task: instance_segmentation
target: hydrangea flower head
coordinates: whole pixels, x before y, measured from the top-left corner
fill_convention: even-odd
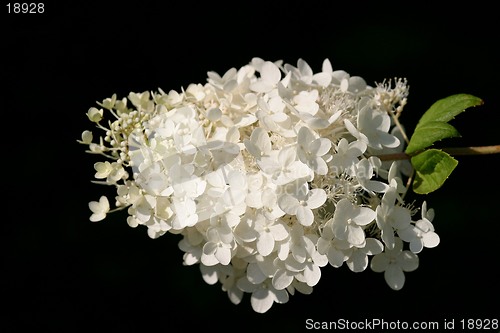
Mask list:
[[[210,284],[220,283],[232,302],[238,305],[246,292],[250,295],[250,304],[257,313],[267,312],[275,303],[286,303],[295,292],[309,294],[320,280],[322,268],[346,266],[355,273],[370,267],[377,272],[384,272],[387,283],[392,289],[400,289],[404,283],[404,273],[416,269],[419,251],[438,245],[439,239],[431,222],[434,215],[424,203],[420,219],[403,201],[406,170],[399,171],[397,163],[382,163],[378,154],[403,150],[404,140],[399,136],[394,120],[406,104],[408,92],[406,80],[385,81],[372,87],[359,76],[351,76],[345,71],[333,69],[327,58],[317,74],[302,58],[294,65],[255,58],[239,69],[231,68],[222,75],[208,71],[206,84],[194,83],[182,90],[133,92],[121,100],[115,94],[87,111],[87,118],[97,126],[97,131],[86,130],[78,142],[88,146],[87,152],[104,158],[94,164],[96,183],[116,186],[115,207],[111,208],[106,197],[90,202],[91,221],[101,221],[113,210],[127,209],[129,226],[145,228],[152,239],[171,233],[183,236],[179,244],[185,265],[199,265],[204,280]]]

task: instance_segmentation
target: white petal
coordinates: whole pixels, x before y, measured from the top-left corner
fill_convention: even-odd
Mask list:
[[[203,279],[207,284],[212,285],[218,282],[218,278],[217,271],[214,266],[206,266],[202,264],[200,264],[200,270],[202,274]]]
[[[331,244],[331,239],[324,238],[323,236],[319,238],[317,242],[317,251],[321,254],[326,254],[330,248]]]
[[[194,254],[190,253],[185,253],[183,257],[184,261],[183,262],[185,265],[190,266],[199,263],[200,258],[195,256]]]
[[[381,254],[376,255],[372,258],[370,266],[373,271],[376,272],[382,272],[386,270],[390,262],[390,258],[385,253],[381,253]]]
[[[290,242],[288,239],[287,241],[279,243],[278,246],[277,255],[280,260],[284,261],[288,258],[290,250]]]
[[[318,251],[314,250],[314,251],[311,255],[311,257],[315,265],[322,267],[326,266],[328,263],[328,258],[326,255],[322,254],[321,255]]]
[[[391,148],[395,148],[399,146],[400,145],[400,141],[399,140],[396,136],[383,132],[379,132],[378,131],[377,136],[379,139],[381,144],[386,147]]]
[[[254,82],[250,85],[250,89],[255,92],[259,93],[263,93],[268,92],[273,89],[274,86],[271,84],[267,82],[260,80],[255,82]]]
[[[321,73],[317,73],[313,75],[313,81],[317,83],[319,85],[323,87],[326,87],[331,83],[332,77],[330,73],[326,73],[322,72]]]
[[[247,206],[254,208],[260,208],[263,206],[262,193],[259,191],[250,191],[247,195],[245,199],[245,202]]]
[[[304,120],[310,128],[317,130],[318,129],[324,129],[330,125],[332,123],[329,120],[308,115],[309,114],[304,114],[302,115],[301,116],[302,120]]]
[[[306,160],[307,165],[317,174],[320,175],[326,175],[328,172],[328,166],[325,161],[322,157],[313,157],[308,160]]]
[[[354,141],[349,144],[349,153],[353,155],[354,156],[360,156],[366,151],[367,147],[366,143],[362,141],[358,140]]]
[[[294,197],[290,195],[285,193],[285,194],[281,195],[279,199],[278,200],[278,204],[281,209],[286,213],[292,215],[296,215],[299,204],[298,200]]]
[[[293,282],[293,287],[299,292],[303,294],[308,295],[312,293],[313,289],[313,288],[304,283],[299,282],[296,280],[294,284]]]
[[[355,251],[354,251],[346,262],[347,266],[354,272],[361,272],[365,270],[368,265],[368,258],[366,254],[359,250]]]
[[[268,277],[272,277],[276,271],[277,268],[274,264],[274,260],[275,258],[269,256],[262,258],[265,260],[259,260],[257,263],[262,273]]]
[[[408,242],[412,242],[415,238],[419,238],[416,232],[417,229],[412,225],[410,225],[407,227],[402,229],[398,229],[397,232],[398,235],[403,241]],[[411,250],[414,252],[416,251]]]
[[[332,66],[330,60],[326,58],[323,62],[322,65],[322,72],[329,73],[331,75],[333,71]]]
[[[253,131],[250,137],[250,140],[254,145],[257,148],[262,152],[266,154],[270,152],[271,148],[271,144],[267,131],[262,128],[258,127],[253,130]]]
[[[345,93],[346,92],[348,91],[349,86],[349,82],[347,78],[343,78],[341,81],[340,86],[340,90]]]
[[[336,219],[332,225],[332,229],[335,237],[342,240],[347,238],[348,229],[347,224],[345,220]]]
[[[423,237],[424,246],[428,248],[432,248],[437,246],[440,242],[440,238],[439,235],[433,232],[428,232],[430,233],[426,233]]]
[[[240,304],[243,298],[244,292],[237,288],[234,288],[234,287],[228,290],[228,296],[231,302],[236,305]]]
[[[316,285],[319,281],[321,277],[321,271],[319,267],[317,265],[313,264],[308,264],[310,265],[307,265],[303,273],[306,280],[307,285],[308,285],[312,287]]]
[[[257,163],[261,171],[266,174],[271,175],[275,174],[276,172],[280,170],[281,167],[273,157],[264,157],[257,161]]]
[[[349,91],[354,92],[359,92],[365,90],[367,85],[366,86],[366,81],[361,77],[357,76],[353,76],[349,78]]]
[[[216,121],[220,119],[222,115],[222,111],[218,108],[213,108],[209,110],[208,109],[207,115],[207,119],[209,119],[211,121]]]
[[[401,252],[403,249],[403,241],[398,237],[393,237],[394,241],[394,245],[392,250],[390,251],[395,254]]]
[[[297,63],[298,70],[299,70],[303,79],[312,77],[313,73],[312,69],[307,63],[307,62],[302,59],[299,59]],[[308,83],[310,82],[305,82]]]
[[[301,127],[297,135],[297,141],[300,145],[307,146],[315,139],[313,132],[308,128],[304,126],[302,127]]]
[[[268,311],[272,306],[274,302],[274,295],[267,289],[262,288],[253,292],[251,298],[251,305],[254,311],[258,313],[264,313]]]
[[[152,239],[155,239],[159,237],[159,235],[157,231],[150,227],[151,228],[148,228],[147,232],[148,236]]]
[[[412,240],[409,247],[411,252],[417,254],[421,252],[424,246],[422,239],[417,237],[418,238],[412,239]],[[399,231],[398,234],[399,236]]]
[[[287,268],[288,269],[295,272],[299,272],[304,269],[303,268],[303,264],[307,258],[307,254],[306,250],[302,247],[294,246],[292,246],[291,253],[292,251],[292,256],[290,256],[286,259],[285,264]]]
[[[241,277],[243,278],[238,279],[236,283],[236,286],[240,289],[245,292],[251,293],[258,289],[259,286],[250,282],[246,277]]]
[[[336,267],[336,268],[342,266],[343,262],[345,261],[346,257],[343,251],[341,251],[333,247],[331,247],[327,253],[328,261],[329,262],[331,266]]]
[[[328,139],[324,138],[321,138],[314,140],[310,146],[309,147],[310,151],[316,155],[317,156],[322,156],[329,152],[329,151],[331,147],[331,141]]]
[[[203,254],[208,255],[214,254],[217,249],[217,244],[212,242],[208,242],[204,244],[203,249]]]
[[[362,228],[361,227],[350,224],[347,227],[347,241],[351,244],[356,246],[357,245],[362,245],[365,240],[365,234]]]
[[[288,232],[283,224],[280,223],[270,226],[270,229],[273,236],[276,241],[280,241],[285,239],[289,235]]]
[[[241,223],[236,227],[234,231],[234,235],[242,241],[245,242],[251,242],[257,239],[258,235],[258,234],[253,227],[247,222],[242,220],[242,223]]]
[[[293,275],[289,274],[291,273],[285,269],[281,269],[276,272],[272,280],[273,287],[277,289],[277,290],[281,290],[287,288],[293,281]]]
[[[397,265],[392,264],[387,267],[387,268],[384,273],[384,277],[387,283],[392,289],[396,290],[400,290],[403,286],[405,282],[405,276],[403,270]]]
[[[110,207],[109,202],[106,196],[101,196],[99,200],[99,202],[91,202],[89,203],[89,207],[93,213],[106,213],[109,211]]]
[[[281,166],[290,166],[290,164],[296,160],[296,148],[291,146],[283,149],[279,152],[278,156],[278,160]]]
[[[370,180],[368,181],[362,183],[362,184],[367,190],[380,193],[386,192],[389,187],[388,185],[384,183],[379,181]]]
[[[274,238],[270,232],[261,232],[259,236],[256,243],[257,247],[257,251],[263,256],[266,256],[270,254],[274,248],[275,242]]]
[[[395,241],[396,237],[394,235],[394,230],[391,226],[387,226],[382,229],[382,235],[381,237],[387,249],[394,250],[396,247],[397,242]]]
[[[332,224],[332,220],[330,219],[324,226],[323,228],[321,237],[322,237],[329,241],[330,239],[331,241],[334,237],[333,229]]]
[[[339,119],[342,114],[342,110],[340,110],[336,112],[328,119],[328,121],[331,125],[332,124],[338,119]]]
[[[322,189],[320,189],[316,188],[309,191],[309,193],[307,201],[307,207],[311,209],[315,209],[321,206],[326,202],[327,198],[326,192]]]
[[[261,158],[262,154],[261,155],[261,151],[257,145],[253,143],[249,140],[245,140],[244,143],[245,147],[250,154],[256,158]]]
[[[391,212],[390,211],[391,219],[394,221],[393,226],[397,229],[404,229],[408,227],[410,225],[411,221],[411,213],[409,209],[401,206],[395,206]]]
[[[404,251],[398,256],[397,260],[397,264],[406,272],[410,272],[413,271],[418,268],[419,262],[418,256],[415,254],[409,251]]]
[[[230,248],[222,247],[218,247],[217,251],[215,252],[215,256],[219,262],[223,265],[227,265],[230,263],[231,259],[231,250]]]
[[[225,186],[225,182],[223,174],[221,169],[220,169],[213,172],[208,173],[205,177],[206,181],[212,186],[216,188],[224,188]]]
[[[208,266],[213,266],[219,264],[219,262],[215,256],[216,255],[210,254],[208,255],[204,253],[202,253],[200,261],[205,265]]]
[[[226,82],[225,81],[223,88],[224,91],[226,92],[230,92],[237,87],[238,83],[237,80],[230,80]]]
[[[334,213],[334,217],[333,222],[335,225],[336,221],[347,221],[347,219],[351,218],[353,214],[353,204],[349,201],[350,200],[345,198],[343,199],[342,199],[338,202]]]
[[[89,219],[92,222],[97,222],[102,220],[105,219],[106,215],[105,213],[95,213],[91,215]]]
[[[344,124],[346,128],[349,132],[350,134],[359,139],[360,139],[360,135],[361,133],[359,131],[349,120],[345,119],[344,120]]]
[[[274,85],[278,83],[280,81],[281,77],[281,72],[277,66],[272,62],[268,61],[266,61],[262,66],[260,72],[262,79],[269,83]]]
[[[241,173],[241,172],[236,170],[232,170],[231,172],[230,170],[228,177],[228,181],[229,185],[235,187],[239,189],[246,187],[247,182],[246,181],[246,176]]]
[[[364,248],[363,249],[366,254],[370,255],[374,255],[378,254],[382,252],[384,248],[382,242],[381,243],[378,239],[372,238],[366,238],[366,244]]]
[[[247,275],[248,281],[252,283],[253,284],[259,284],[266,280],[267,277],[263,274],[257,263],[250,263],[247,267]]]
[[[280,290],[271,289],[271,292],[274,293],[275,301],[277,303],[282,304],[287,303],[289,299],[289,295],[286,289]]]
[[[355,210],[357,215],[352,218],[352,220],[358,225],[363,226],[368,224],[374,220],[376,216],[376,212],[371,209],[366,207],[359,207]]]
[[[312,212],[308,207],[298,206],[296,213],[297,218],[299,222],[300,223],[304,226],[311,226],[314,220],[314,216]]]

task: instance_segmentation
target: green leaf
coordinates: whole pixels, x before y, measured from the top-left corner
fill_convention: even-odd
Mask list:
[[[435,142],[446,138],[455,137],[459,137],[460,135],[458,131],[451,125],[445,122],[437,121],[432,121],[424,123],[423,125],[417,127],[414,132],[407,147],[405,153],[410,154],[422,150],[430,146]]]
[[[440,188],[458,164],[458,161],[442,150],[434,149],[429,149],[411,158],[411,163],[416,171],[415,179],[413,183],[413,189],[415,193],[422,194],[427,194]]]
[[[468,94],[455,94],[437,101],[423,114],[418,123],[405,151],[408,154],[412,154],[424,149],[432,145],[437,141],[447,138],[460,136],[457,130],[452,126],[447,123],[455,117],[455,116],[465,111],[465,109],[483,104],[482,99]]]
[[[425,124],[425,123],[439,121],[443,122],[447,122],[453,119],[457,115],[465,111],[465,109],[483,104],[483,100],[479,98],[469,94],[455,94],[437,101],[426,111],[420,119],[417,128]]]

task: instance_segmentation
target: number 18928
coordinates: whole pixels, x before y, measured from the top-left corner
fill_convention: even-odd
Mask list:
[[[7,7],[9,15],[10,14],[40,14],[44,13],[45,9],[45,7],[44,3],[7,3]]]

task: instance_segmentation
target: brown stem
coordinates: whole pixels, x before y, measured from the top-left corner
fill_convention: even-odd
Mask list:
[[[500,153],[500,145],[495,145],[493,146],[466,147],[452,148],[443,148],[442,150],[454,156],[465,155],[476,155],[495,154]],[[376,156],[382,161],[401,160],[409,159],[413,156],[402,152],[401,153],[385,154]]]
[[[500,153],[500,145],[497,145],[493,146],[484,146],[474,147],[452,148],[448,148],[442,149],[451,155],[474,155],[493,154]]]
[[[380,158],[381,161],[386,161],[403,160],[410,159],[411,157],[411,156],[403,152],[399,153],[385,154],[379,155],[375,155],[375,156]]]

